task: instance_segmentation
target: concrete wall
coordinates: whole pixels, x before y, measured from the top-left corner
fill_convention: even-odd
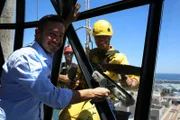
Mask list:
[[[13,49],[11,48],[13,48],[13,44],[14,30],[4,30],[0,29],[0,40],[2,47],[5,60],[8,56],[9,56]],[[16,0],[6,0],[6,2],[4,8],[0,17],[0,23],[14,23],[14,18],[15,6]]]

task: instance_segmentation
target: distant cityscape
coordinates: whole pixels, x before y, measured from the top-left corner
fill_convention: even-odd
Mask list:
[[[151,109],[150,116],[149,120],[180,120],[180,74],[175,74],[176,77],[173,81],[172,77],[171,79],[168,79],[156,78],[154,83],[153,90],[152,98],[151,103]],[[129,112],[131,113],[131,117],[130,115],[129,120],[133,120],[135,118],[133,118],[135,111],[135,106],[125,107],[121,105],[115,109],[117,109],[121,111]],[[133,92],[135,99],[137,98],[137,92]],[[170,74],[162,74],[165,75],[166,77]]]
[[[154,85],[153,93],[152,97],[151,108],[150,120],[180,120],[180,80],[160,80],[156,79]]]

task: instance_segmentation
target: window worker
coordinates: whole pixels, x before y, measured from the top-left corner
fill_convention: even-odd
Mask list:
[[[75,79],[77,68],[78,67],[77,64],[73,63],[72,58],[73,60],[73,51],[70,45],[69,45],[65,47],[64,50],[65,62],[62,62],[60,70],[59,79],[58,77],[59,83],[58,81],[58,86],[62,87],[75,88],[77,86],[78,86],[79,83],[80,82]],[[72,80],[72,78],[69,78],[68,74],[70,75],[71,74],[72,77],[72,75],[74,76]],[[72,72],[74,73],[70,73],[68,72]],[[69,70],[72,69],[74,70]]]
[[[110,46],[110,42],[113,35],[113,30],[111,25],[108,21],[104,20],[98,20],[94,25],[92,35],[94,36],[95,42],[97,46],[97,47],[90,51],[89,55],[90,63],[91,61],[92,65],[95,65],[103,62],[117,64],[122,64],[127,65],[129,64],[127,58],[125,54],[121,53],[120,53],[116,50],[114,48],[111,44]],[[113,80],[119,82],[119,81],[124,84],[126,84],[128,88],[133,89],[134,89],[138,88],[139,84],[139,79],[137,76],[131,75],[126,75],[125,82],[121,79],[119,75],[113,72],[109,71],[105,71],[104,73]]]

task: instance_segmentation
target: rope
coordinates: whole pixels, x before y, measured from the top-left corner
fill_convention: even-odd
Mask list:
[[[37,22],[38,20],[38,0],[36,0],[36,12]]]

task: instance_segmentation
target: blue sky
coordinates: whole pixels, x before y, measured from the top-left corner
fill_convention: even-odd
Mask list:
[[[118,50],[126,55],[130,64],[137,66],[141,66],[142,62],[143,53],[145,36],[146,31],[147,19],[149,7],[148,5],[143,6],[127,10],[117,12],[110,14],[108,14],[101,16],[90,18],[90,23],[91,29],[96,21],[100,19],[104,19],[110,22],[114,30],[114,34],[111,40],[111,44]],[[179,37],[180,39],[180,11],[178,8],[180,5],[180,0],[165,0],[162,20],[161,27],[159,45],[157,60],[156,69],[156,73],[180,73],[180,66],[179,62],[180,60],[180,56],[177,51],[180,51],[179,43],[180,43]],[[26,21],[34,21],[38,19],[47,14],[51,14],[56,13],[50,1],[51,0],[38,0],[38,11],[37,8],[36,0],[27,0],[26,5]],[[90,0],[90,8],[93,8],[118,1],[119,0]],[[34,28],[25,30],[24,41],[24,45],[34,40]],[[85,29],[81,29],[77,31],[79,39],[84,47],[86,32],[85,34]],[[80,21],[73,23],[75,29],[85,25],[85,20]],[[80,11],[80,12],[85,10],[84,5],[84,0],[76,0],[82,5]],[[93,37],[92,38],[94,47],[96,47]]]

